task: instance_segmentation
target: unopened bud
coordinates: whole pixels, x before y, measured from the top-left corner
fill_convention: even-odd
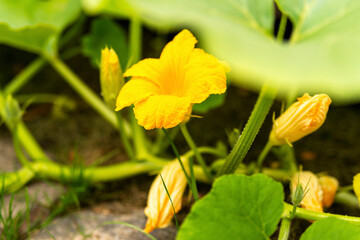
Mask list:
[[[292,190],[292,191],[296,190],[298,185],[305,186],[305,189],[303,190],[304,194],[300,204],[301,207],[310,210],[321,212],[323,211],[323,191],[322,191],[318,177],[316,175],[309,171],[302,171],[304,172],[299,172],[294,175],[291,180]]]
[[[168,226],[171,220],[174,215],[174,210],[176,214],[181,208],[182,197],[187,184],[187,179],[178,160],[175,160],[164,167],[159,175],[155,179],[151,186],[148,197],[147,206],[145,209],[145,215],[148,217],[144,231],[149,233],[150,232],[157,228],[164,228]],[[187,161],[183,161],[184,166],[187,172],[188,165]],[[165,185],[172,201],[174,208],[173,208],[170,200],[165,188]]]
[[[123,76],[122,71],[118,57],[115,51],[111,48],[105,47],[101,52],[100,74],[101,92],[102,96],[104,100],[111,109],[115,109],[115,102],[118,94],[120,90],[124,84],[124,80]]]
[[[317,130],[325,121],[329,106],[331,103],[331,99],[325,94],[318,94],[312,97],[311,97],[306,92],[303,96],[297,99],[298,101],[293,104],[278,118],[274,122],[272,130],[269,137],[270,141],[273,145],[282,145],[286,143],[290,144]]]
[[[335,197],[339,184],[338,180],[336,178],[329,176],[322,176],[318,178],[323,192],[323,206],[325,207],[329,207],[333,204]]]

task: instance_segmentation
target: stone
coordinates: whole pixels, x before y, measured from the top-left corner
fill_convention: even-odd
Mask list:
[[[139,231],[123,224],[131,224],[141,229],[144,228],[146,218],[143,212],[143,209],[138,209],[126,214],[100,214],[90,210],[85,210],[74,212],[62,217],[56,219],[48,226],[42,229],[38,232],[32,235],[29,239],[32,240],[50,240],[54,239],[59,240],[69,240],[67,239],[82,240],[88,239],[95,240],[142,240],[151,239]],[[175,239],[176,233],[176,227],[172,225],[164,229],[158,229],[150,233],[158,240],[168,240]]]

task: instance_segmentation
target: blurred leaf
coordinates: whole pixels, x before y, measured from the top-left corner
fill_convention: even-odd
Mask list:
[[[0,43],[4,43],[21,49],[37,53],[41,53],[54,54],[55,51],[57,38],[63,29],[72,22],[79,16],[81,9],[79,0],[19,0],[15,1],[11,0],[2,0],[0,3]]]
[[[216,94],[212,94],[203,102],[202,103],[193,105],[193,111],[197,113],[203,114],[213,109],[222,106],[225,101],[226,94],[220,94],[222,95]]]
[[[136,14],[133,10],[131,6],[129,5],[127,0],[81,0],[82,5],[84,9],[88,14],[95,15],[101,13],[103,13],[115,15],[121,17],[130,17]]]
[[[269,236],[273,234],[281,217],[283,206],[284,193],[281,184],[262,174],[258,174],[250,177],[241,175],[226,175],[216,180],[210,193],[199,201],[194,204],[189,214],[180,228],[177,239],[182,240],[188,240],[237,239],[252,240],[269,239]]]
[[[205,43],[206,49],[220,59],[228,62],[232,70],[230,74],[234,79],[233,83],[242,86],[259,90],[264,82],[278,86],[281,94],[285,94],[290,91],[317,93],[326,92],[334,101],[349,102],[355,102],[360,101],[360,24],[360,0],[329,0],[325,1],[317,0],[310,1],[300,0],[278,0],[281,9],[290,16],[295,25],[294,35],[289,43],[278,43],[273,36],[274,8],[272,0],[196,0],[127,0],[128,4],[149,24],[157,28],[169,29],[174,27],[178,31],[185,26],[191,28],[194,32],[199,34],[199,43]]]
[[[357,226],[341,220],[334,218],[327,218],[314,223],[307,229],[300,239],[303,240],[315,240],[313,239],[320,240],[356,240],[360,239],[360,228]]]
[[[109,19],[105,18],[101,18],[93,20],[91,27],[91,33],[82,39],[82,50],[83,54],[89,57],[91,61],[95,66],[99,67],[101,54],[101,50],[107,46],[114,49],[117,54],[119,58],[120,63],[123,68],[127,65],[127,61],[128,55],[127,51],[126,34],[122,27],[117,24],[113,21]]]

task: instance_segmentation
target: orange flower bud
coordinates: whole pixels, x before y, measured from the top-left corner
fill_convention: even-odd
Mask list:
[[[168,226],[171,220],[174,215],[174,209],[176,214],[181,208],[182,197],[186,187],[187,181],[186,177],[178,160],[175,160],[164,167],[159,175],[155,179],[151,186],[148,197],[147,206],[145,209],[145,215],[148,217],[144,231],[148,233],[152,231],[157,228],[164,228]],[[169,194],[173,203],[174,208],[172,207],[171,202],[164,186],[165,184]],[[187,162],[183,160],[183,164],[187,172],[188,165]],[[162,176],[163,182],[160,176]]]
[[[120,90],[124,84],[124,80],[123,76],[122,71],[118,57],[115,51],[111,48],[105,47],[101,52],[100,75],[101,90],[101,94],[104,100],[110,108],[115,109],[115,104],[116,98]]]
[[[304,190],[304,194],[305,194],[300,204],[301,207],[310,210],[321,212],[323,212],[323,192],[318,178],[316,175],[309,171],[302,171],[304,172],[299,172],[294,175],[291,180],[292,190],[293,191],[295,190],[297,185],[300,184],[305,188]]]
[[[312,97],[311,97],[306,92],[303,96],[297,99],[298,101],[293,104],[278,118],[274,122],[272,130],[270,134],[270,142],[274,145],[281,145],[286,143],[290,144],[315,131],[324,123],[329,106],[331,103],[331,99],[325,94],[318,94]]]
[[[333,204],[334,200],[339,184],[338,180],[336,178],[329,176],[321,176],[319,179],[320,184],[323,192],[323,206],[325,207],[329,207]]]

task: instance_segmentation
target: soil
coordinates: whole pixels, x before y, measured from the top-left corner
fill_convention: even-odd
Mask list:
[[[115,155],[104,164],[109,164],[126,160],[126,156],[122,147],[117,132],[88,106],[59,76],[50,66],[45,66],[18,94],[37,93],[51,93],[65,95],[76,102],[76,109],[65,111],[65,115],[61,118],[54,116],[51,104],[33,104],[28,107],[24,116],[25,123],[43,148],[58,162],[69,164],[81,160],[86,164],[90,164],[102,156],[115,150]],[[316,132],[294,144],[298,164],[303,166],[303,170],[310,170],[316,173],[325,172],[337,178],[342,186],[350,185],[354,175],[360,172],[359,158],[360,154],[360,129],[357,125],[360,121],[360,105],[340,106],[332,104],[329,111],[327,119],[322,127]],[[198,146],[205,145],[215,146],[218,141],[222,141],[229,147],[226,131],[235,128],[243,128],[251,112],[257,97],[256,93],[244,89],[233,87],[229,87],[224,105],[205,114],[202,119],[192,119],[187,126]],[[89,187],[89,197],[81,200],[81,209],[90,209],[98,211],[112,211],[124,214],[142,209],[146,204],[147,192],[154,177],[144,175],[125,180],[99,184]],[[0,83],[2,87],[33,59],[34,55],[0,45],[0,61],[5,64],[0,64]],[[95,92],[99,92],[98,71],[90,66],[88,59],[79,56],[66,62]],[[254,161],[266,143],[272,124],[271,114],[269,114],[259,134],[244,161],[246,163]],[[297,239],[310,223],[302,220],[295,220],[293,226],[292,239]],[[335,204],[328,212],[360,216],[360,211]],[[180,152],[184,152],[187,148],[183,138],[179,135],[175,140]],[[265,162],[269,166],[276,166],[277,159],[271,153]],[[200,192],[203,196],[210,189],[209,185],[200,184]],[[278,115],[281,103],[276,101],[271,112],[275,111]],[[8,131],[3,125],[0,129],[0,135],[9,137]],[[179,216],[182,220],[189,208],[185,207]],[[110,208],[105,204],[118,202],[117,208]],[[77,211],[79,209],[73,206],[67,212]]]

